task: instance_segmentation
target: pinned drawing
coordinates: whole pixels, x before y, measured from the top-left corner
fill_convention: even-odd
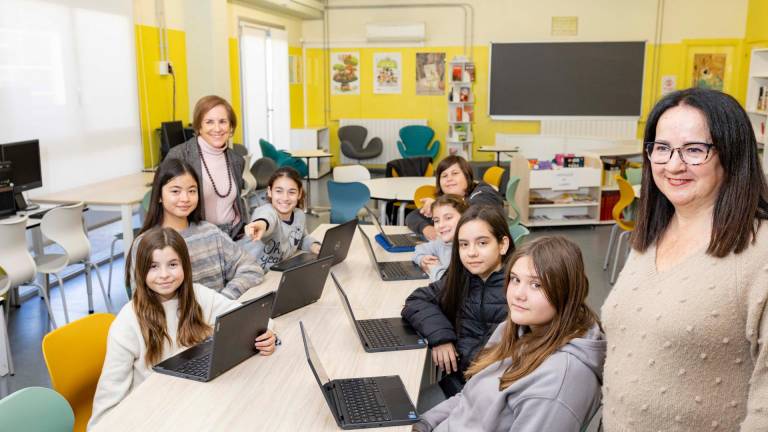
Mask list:
[[[416,53],[416,95],[443,95],[445,91],[445,53]]]
[[[360,57],[358,52],[338,52],[331,55],[331,89],[333,95],[358,95],[360,91],[359,68],[359,61]]]
[[[374,94],[401,94],[402,64],[401,53],[374,53],[373,60],[374,66],[373,70],[374,74]]]
[[[726,62],[726,54],[694,54],[693,69],[693,77],[692,82],[694,87],[723,91]]]

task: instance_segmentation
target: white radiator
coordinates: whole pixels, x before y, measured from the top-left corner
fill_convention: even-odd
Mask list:
[[[397,146],[397,142],[399,139],[399,131],[402,127],[410,125],[427,125],[427,119],[339,119],[339,127],[350,125],[359,125],[365,127],[368,132],[365,145],[373,138],[377,137],[381,139],[383,144],[383,150],[381,154],[375,158],[363,160],[359,163],[375,165],[385,165],[388,161],[401,158]],[[342,152],[340,161],[344,164],[355,164],[359,161],[347,158]]]
[[[636,139],[638,118],[621,118],[619,119],[547,119],[541,120],[541,135],[550,135],[574,137],[607,138],[614,139]]]

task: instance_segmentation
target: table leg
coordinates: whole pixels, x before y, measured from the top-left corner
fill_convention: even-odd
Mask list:
[[[500,166],[500,156],[501,152],[496,152],[496,166]]]
[[[316,216],[320,216],[319,212],[314,211],[311,205],[311,199],[310,195],[311,191],[311,187],[310,164],[310,158],[307,156],[306,160],[308,171],[306,179],[307,184],[305,198],[305,213],[311,215]],[[321,207],[316,207],[319,209]],[[318,168],[319,171],[319,165]]]
[[[405,215],[406,202],[400,202],[400,205],[398,211],[398,225],[403,226],[405,225],[404,221]]]
[[[389,224],[387,218],[388,220],[386,213],[386,201],[378,200],[377,205],[379,209],[379,221],[381,225],[387,225]]]
[[[121,205],[121,217],[123,236],[123,240],[124,256],[125,258],[128,254],[131,246],[133,242],[133,226],[132,222],[133,212],[133,206],[129,204]]]

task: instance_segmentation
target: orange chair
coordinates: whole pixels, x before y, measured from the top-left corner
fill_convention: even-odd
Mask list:
[[[49,333],[42,340],[42,350],[51,380],[52,387],[68,401],[74,412],[75,424],[73,431],[85,431],[92,412],[93,399],[106,354],[108,331],[116,316],[105,313],[97,313],[72,322]]]
[[[423,185],[416,189],[414,196],[414,202],[417,209],[421,209],[424,204],[420,201],[425,198],[430,198],[435,199],[437,192],[436,186],[432,185]]]
[[[604,262],[603,270],[607,269],[609,264],[610,256],[615,240],[616,241],[615,255],[612,272],[610,280],[611,284],[615,283],[618,273],[619,265],[619,261],[624,261],[621,256],[622,245],[624,240],[634,229],[636,223],[632,220],[624,219],[623,214],[624,210],[632,204],[635,199],[635,194],[631,184],[626,179],[616,174],[615,178],[619,188],[620,195],[619,200],[614,206],[612,210],[612,214],[615,224],[612,229]],[[622,230],[620,234],[617,231]],[[618,234],[618,242],[616,240]]]
[[[486,170],[483,176],[483,181],[493,186],[498,190],[500,189],[501,182],[505,169],[497,166],[493,166]]]

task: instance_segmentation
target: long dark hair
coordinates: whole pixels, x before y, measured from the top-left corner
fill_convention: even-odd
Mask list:
[[[205,322],[202,309],[196,300],[194,292],[190,259],[185,241],[174,229],[157,227],[145,232],[137,247],[134,275],[136,289],[133,295],[132,303],[146,348],[145,361],[148,367],[154,365],[162,358],[164,341],[187,347],[199,343],[211,333],[211,327]],[[184,279],[176,292],[179,304],[177,340],[171,341],[168,331],[165,313],[158,295],[147,286],[146,278],[151,266],[154,251],[163,249],[170,246],[179,257],[184,275]]]
[[[303,205],[304,192],[301,177],[297,170],[291,167],[285,166],[276,170],[268,180],[268,188],[271,190],[275,181],[282,177],[288,178],[292,180],[296,183],[298,190],[299,195],[298,199],[297,208],[303,209]],[[271,202],[271,198],[269,198],[270,204]]]
[[[692,88],[672,93],[661,99],[654,107],[647,120],[644,141],[651,142],[655,140],[658,121],[667,110],[676,106],[685,105],[699,110],[706,119],[712,141],[724,172],[723,182],[714,206],[712,228],[707,254],[717,257],[724,257],[732,252],[739,253],[755,240],[758,228],[762,219],[768,219],[768,189],[759,158],[755,135],[746,112],[734,98],[720,91]],[[642,188],[636,226],[633,234],[632,245],[635,250],[643,252],[659,240],[667,228],[675,212],[673,205],[661,192],[653,181],[649,156],[644,152]]]
[[[511,270],[517,260],[526,256],[530,258],[541,283],[541,288],[550,305],[555,309],[555,314],[545,333],[537,336],[530,332],[523,334],[519,325],[512,321],[511,316],[507,316],[505,328],[500,342],[482,351],[466,372],[467,379],[495,362],[509,358],[513,359],[501,377],[499,387],[501,391],[515,382],[531,373],[558,349],[573,339],[584,335],[596,322],[599,326],[599,319],[585,302],[589,291],[589,284],[584,267],[582,253],[576,244],[562,236],[549,236],[539,238],[525,244],[514,252],[506,266],[505,288],[509,286]]]
[[[462,263],[459,252],[459,233],[462,226],[471,221],[478,220],[485,222],[489,227],[491,232],[498,242],[502,242],[504,237],[508,238],[509,246],[506,252],[502,257],[502,262],[505,266],[515,249],[509,229],[507,219],[503,213],[501,207],[485,205],[475,205],[470,207],[462,215],[456,227],[452,247],[451,260],[445,275],[445,282],[440,299],[440,304],[444,313],[455,326],[455,328],[459,328],[461,319],[460,313],[461,307],[467,296],[469,281],[469,272]]]
[[[142,227],[139,234],[143,233],[154,227],[163,225],[164,209],[161,201],[162,195],[162,188],[174,178],[187,174],[191,176],[198,186],[198,204],[194,210],[188,215],[187,219],[190,224],[202,222],[203,218],[202,215],[200,182],[197,175],[191,165],[184,160],[170,158],[172,159],[165,159],[160,165],[155,173],[147,213]]]

